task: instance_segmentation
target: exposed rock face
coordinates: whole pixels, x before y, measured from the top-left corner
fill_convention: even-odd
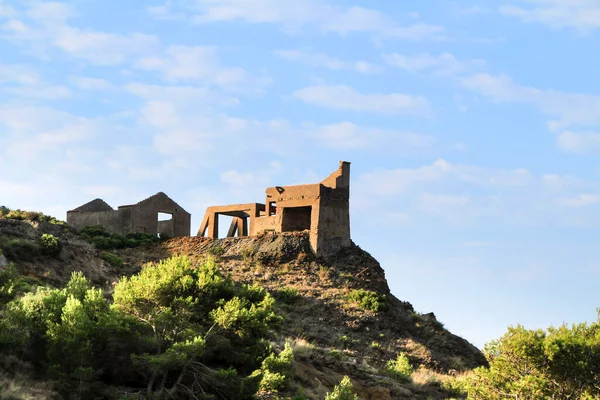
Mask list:
[[[5,268],[9,266],[8,261],[4,255],[2,254],[0,254],[0,270],[1,270]]]

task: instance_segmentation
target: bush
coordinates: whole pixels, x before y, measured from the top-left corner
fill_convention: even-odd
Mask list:
[[[282,302],[289,305],[292,304],[298,299],[299,295],[298,290],[294,288],[290,287],[285,287],[277,291],[276,296],[277,299]]]
[[[52,224],[61,225],[66,225],[64,221],[60,221],[53,217],[44,214],[40,212],[23,211],[19,209],[15,210],[12,210],[4,206],[0,206],[0,219],[11,219],[24,221],[39,222],[47,222]]]
[[[119,234],[111,234],[102,226],[90,226],[81,229],[80,233],[85,240],[93,244],[95,248],[102,250],[108,250],[128,248],[132,248],[149,245],[159,242],[163,240],[156,235],[145,233],[130,233],[124,236]]]
[[[260,390],[267,392],[277,392],[285,388],[291,378],[293,355],[293,350],[290,344],[286,343],[283,351],[281,351],[279,355],[272,354],[263,360],[260,370],[255,371],[252,376],[260,376],[260,381],[259,386]]]
[[[51,234],[43,234],[40,239],[40,247],[42,254],[43,254],[55,257],[59,255],[62,248],[62,244],[57,237]]]
[[[324,400],[358,400],[358,396],[353,393],[353,387],[350,379],[348,376],[344,376],[342,380],[339,385],[335,386],[333,392],[327,394]]]
[[[123,267],[124,263],[123,259],[119,256],[115,254],[111,253],[104,253],[102,256],[103,259],[108,262],[111,266],[116,267]]]
[[[144,376],[153,393],[157,394],[166,389],[160,382],[174,382],[167,379],[172,375],[188,381],[192,387],[197,387],[214,394],[227,390],[232,393],[232,399],[247,399],[255,392],[262,377],[248,375],[259,366],[267,349],[262,339],[269,329],[278,325],[282,321],[273,311],[274,299],[263,289],[250,286],[236,287],[230,278],[222,276],[216,263],[211,258],[196,268],[187,257],[175,257],[160,263],[143,268],[139,275],[123,278],[115,288],[114,297],[114,307],[149,327],[154,334],[153,343],[155,350],[151,353],[134,356],[135,365]],[[211,365],[232,367],[237,371],[235,377],[230,373],[228,380],[217,379]],[[176,392],[180,388],[169,385],[168,390]]]
[[[109,397],[117,388],[122,392],[139,393],[145,398],[214,398],[251,400],[260,387],[277,391],[288,383],[291,372],[292,352],[288,345],[279,355],[269,354],[265,338],[268,331],[281,323],[281,318],[274,313],[274,299],[262,287],[237,285],[220,273],[218,265],[210,259],[202,265],[193,265],[186,257],[175,257],[156,264],[148,265],[137,275],[123,279],[115,286],[112,304],[79,273],[74,274],[64,289],[41,288],[16,299],[12,275],[5,279],[0,273],[0,296],[6,293],[8,301],[0,320],[0,353],[17,357],[30,365],[38,379],[53,381],[62,394],[69,398],[75,392],[78,398]]]
[[[29,286],[20,276],[17,271],[12,264],[5,268],[0,270],[0,306],[14,299],[16,296],[29,288]]]
[[[372,291],[361,289],[356,289],[358,290],[353,290],[348,294],[347,299],[359,305],[363,309],[375,312],[386,311],[388,308],[387,299],[385,295],[382,295]]]
[[[501,397],[538,398],[570,398],[583,399],[600,397],[600,329],[600,320],[590,324],[576,324],[570,327],[565,324],[557,328],[551,327],[546,330],[528,330],[521,326],[510,327],[505,335],[498,340],[488,343],[483,350],[489,363],[489,368],[478,367],[467,381],[467,391],[470,398],[487,399],[495,399]]]
[[[40,253],[39,247],[33,242],[27,240],[14,238],[16,239],[10,239],[2,242],[2,250],[7,259],[14,261],[31,261],[38,257]]]
[[[208,254],[212,256],[214,259],[217,262],[221,260],[221,258],[225,252],[225,250],[223,247],[218,245],[218,246],[211,247],[208,251]]]
[[[399,353],[396,359],[388,361],[385,372],[389,376],[401,382],[408,382],[411,380],[411,376],[413,372],[413,369],[408,359],[404,353]]]

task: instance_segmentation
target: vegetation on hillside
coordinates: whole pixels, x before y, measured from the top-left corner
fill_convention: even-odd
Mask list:
[[[11,219],[24,221],[37,222],[47,222],[52,224],[61,225],[67,225],[64,221],[57,220],[56,218],[46,215],[40,212],[24,211],[19,209],[13,210],[9,208],[4,206],[0,206],[0,219]]]
[[[521,326],[510,327],[504,336],[487,344],[484,352],[490,364],[489,368],[479,367],[472,372],[449,383],[457,392],[471,399],[489,400],[506,398],[525,399],[600,399],[600,319],[598,322],[577,324],[570,326],[551,327],[546,330],[528,330]]]
[[[266,339],[269,331],[276,328],[282,320],[274,311],[274,299],[263,289],[256,286],[238,285],[220,273],[216,263],[210,259],[196,267],[185,257],[175,257],[158,264],[146,266],[138,275],[123,279],[116,285],[112,299],[107,299],[79,273],[74,274],[66,287],[59,289],[40,287],[20,296],[18,278],[11,274],[0,276],[2,298],[8,301],[3,308],[0,324],[0,352],[3,358],[14,357],[34,369],[38,377],[55,382],[56,389],[72,398],[89,398],[100,395],[106,397],[135,398],[139,394],[153,398],[251,399],[259,389],[275,391],[285,387],[290,369],[292,354],[288,349],[275,356]]]
[[[169,239],[165,236],[158,237],[156,234],[144,233],[131,233],[124,235],[109,233],[103,226],[92,226],[81,229],[80,233],[85,240],[94,245],[95,248],[103,250],[111,250],[144,246],[164,241]]]
[[[113,250],[89,253],[89,246],[74,235],[70,227],[31,223],[52,221],[42,214],[0,208],[0,218],[28,223],[5,222],[0,242],[0,252],[16,265],[0,269],[0,398],[19,398],[18,388],[27,388],[30,399],[56,391],[70,399],[97,398],[117,399],[150,398],[246,399],[295,400],[309,399],[354,400],[365,397],[373,381],[393,398],[411,393],[415,398],[524,399],[600,399],[600,322],[537,330],[513,327],[501,338],[487,345],[484,352],[489,366],[468,370],[484,363],[482,354],[452,337],[433,314],[417,314],[409,303],[400,302],[390,294],[377,262],[358,249],[350,258],[329,265],[304,257],[302,241],[261,241],[210,242],[188,238],[133,250],[119,250],[160,242],[156,235],[113,235],[98,227],[87,228],[80,234],[97,248]],[[73,274],[67,284],[69,273],[83,264],[68,264],[81,248],[91,255],[85,260],[105,259],[116,272],[110,276],[99,274],[94,281],[106,291],[96,288],[80,273]],[[60,268],[65,278],[49,281],[59,288],[44,286],[45,274],[29,272],[42,262]],[[144,266],[138,274],[116,280],[124,265],[142,266],[147,260],[166,260]],[[368,279],[352,279],[358,272],[367,270]],[[189,253],[193,259],[166,256]]]

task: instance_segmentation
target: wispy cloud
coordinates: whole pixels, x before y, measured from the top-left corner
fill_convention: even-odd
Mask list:
[[[460,60],[451,53],[445,53],[438,55],[432,55],[427,53],[423,53],[415,55],[405,55],[397,53],[383,54],[384,61],[392,66],[403,69],[410,72],[429,72],[443,76],[453,76],[480,69],[486,65],[485,60],[471,59]]]
[[[556,29],[569,28],[573,28],[580,32],[590,32],[600,28],[600,6],[597,0],[523,0],[519,1],[514,1],[513,4],[506,4],[499,7],[500,13],[509,16],[516,17],[525,22],[532,23],[539,23],[544,24]]]
[[[428,218],[440,219],[451,224],[477,226],[493,223],[500,225],[539,226],[599,226],[600,220],[596,213],[598,209],[583,206],[600,206],[600,196],[593,193],[600,193],[600,181],[587,181],[569,176],[552,174],[536,175],[526,169],[498,169],[462,164],[450,163],[442,158],[431,164],[413,168],[377,170],[359,176],[353,188],[358,204],[373,210],[373,198],[378,199],[376,208],[382,212],[381,218],[387,218],[387,211],[414,216],[414,220],[424,221]]]
[[[346,35],[360,32],[370,34],[378,38],[392,38],[404,40],[443,40],[447,39],[444,27],[421,22],[404,25],[399,24],[381,11],[357,6],[344,7],[311,0],[298,0],[291,3],[285,3],[275,0],[196,0],[188,10],[197,13],[193,16],[193,21],[200,24],[222,22],[242,21],[255,24],[279,24],[286,32],[297,32],[309,27],[324,33],[332,32],[341,35]],[[174,5],[151,8],[150,13],[162,19],[181,14]]]
[[[73,57],[85,60],[94,64],[103,65],[112,65],[121,64],[126,60],[137,55],[155,52],[159,45],[159,41],[155,36],[139,33],[120,34],[101,32],[89,29],[82,29],[69,25],[68,21],[78,16],[77,11],[69,5],[63,3],[49,2],[33,2],[26,13],[11,20],[3,26],[4,36],[7,40],[19,45],[28,47],[28,51],[41,56],[47,57],[50,50],[59,50]]]
[[[580,125],[587,126],[600,124],[600,96],[584,94],[562,92],[548,89],[543,90],[533,87],[517,85],[512,78],[505,75],[496,76],[482,73],[460,79],[460,81],[464,87],[499,102],[508,102],[530,104],[536,107],[544,114],[556,119],[549,122],[549,126],[553,131],[573,125]]]
[[[426,152],[434,147],[436,141],[434,137],[427,135],[417,133],[369,128],[364,128],[350,122],[342,122],[340,123],[318,126],[312,129],[308,128],[306,131],[311,138],[322,145],[327,148],[350,150],[351,149],[391,151],[397,154],[413,154]]]
[[[596,153],[600,152],[600,133],[592,132],[581,132],[563,131],[557,138],[557,146],[563,151],[582,154],[589,153]]]
[[[384,94],[372,93],[361,93],[350,87],[342,85],[317,85],[304,88],[294,92],[294,97],[306,103],[326,108],[343,111],[363,112],[374,113],[417,113],[421,114],[429,112],[430,103],[424,96],[417,96],[399,93]]]
[[[149,57],[141,58],[136,61],[135,66],[140,69],[160,72],[165,80],[171,82],[182,82],[198,81],[208,85],[214,85],[226,88],[238,88],[242,86],[252,86],[259,90],[270,84],[271,80],[268,76],[255,76],[238,67],[227,67],[222,65],[218,56],[218,49],[214,47],[198,46],[191,47],[187,46],[170,46],[163,57]]]
[[[380,67],[372,63],[364,61],[350,61],[342,60],[338,58],[329,56],[323,53],[298,50],[280,50],[275,52],[278,55],[283,58],[301,63],[313,67],[320,68],[324,68],[332,70],[351,70],[362,73],[374,73],[382,71]]]

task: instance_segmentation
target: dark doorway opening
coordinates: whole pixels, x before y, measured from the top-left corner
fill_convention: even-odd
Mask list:
[[[304,207],[287,207],[283,209],[282,232],[288,232],[310,230],[311,228],[311,222],[312,206],[306,206]]]

